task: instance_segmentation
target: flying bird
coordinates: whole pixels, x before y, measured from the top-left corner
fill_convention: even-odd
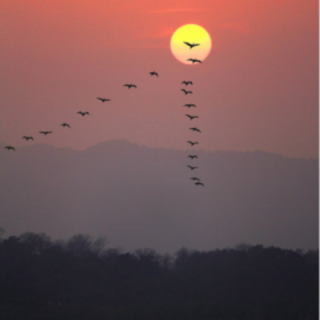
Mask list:
[[[188,42],[184,42],[184,44],[188,45],[190,48],[191,49],[196,46],[197,46],[201,45],[199,44],[194,43],[192,44]]]
[[[195,185],[199,185],[204,186],[204,184],[199,181],[195,183]]]
[[[181,92],[182,90],[185,94],[186,95],[190,93],[191,95],[192,93],[192,91],[186,91],[185,89],[181,89]]]
[[[127,84],[123,85],[128,87],[129,90],[131,87],[137,88],[136,85],[132,84]]]
[[[189,128],[190,130],[200,132],[201,134],[201,132],[198,128],[194,127]]]
[[[154,75],[158,77],[158,73],[154,71],[149,73],[152,77]]]
[[[46,135],[52,133],[51,131],[40,131],[39,133]]]
[[[15,148],[11,146],[5,146],[5,149],[10,150],[16,151],[15,150]]]
[[[185,104],[184,106],[188,107],[188,108],[192,107],[196,107],[196,105],[194,104]]]
[[[191,177],[190,180],[199,181],[200,181],[200,179],[196,177]]]
[[[201,63],[203,62],[197,59],[193,59],[191,58],[186,61],[191,61],[192,63],[193,64],[197,62],[200,63]]]
[[[97,99],[103,102],[107,101],[111,101],[112,100],[104,98],[98,97],[97,98]]]
[[[191,81],[184,81],[180,84],[185,84],[187,86],[189,84],[193,85],[193,82]]]
[[[188,167],[192,170],[193,170],[197,168],[199,167],[195,167],[188,165],[186,166]]]
[[[62,127],[67,127],[71,128],[69,124],[65,123],[61,124]]]
[[[30,140],[34,140],[32,136],[24,136],[21,138],[26,140],[26,141]]]
[[[79,111],[78,113],[77,111],[77,114],[81,114],[83,116],[87,114],[89,115],[89,112],[83,112]]]
[[[197,142],[188,141],[186,142],[191,144],[191,146],[195,146],[193,145],[198,144],[198,142]]]
[[[193,159],[194,158],[198,158],[197,155],[190,155],[187,157]]]
[[[197,116],[192,116],[188,114],[185,114],[186,116],[190,118],[190,120],[192,120],[196,118],[200,118]]]

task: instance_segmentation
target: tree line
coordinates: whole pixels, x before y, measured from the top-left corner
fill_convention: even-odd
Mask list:
[[[96,238],[83,234],[75,235],[67,240],[52,241],[47,235],[27,232],[21,235],[0,239],[0,319],[33,319],[61,319],[162,320],[188,320],[249,319],[282,320],[318,319],[318,250],[310,250],[306,252],[299,250],[287,250],[275,247],[253,246],[244,244],[231,248],[201,251],[182,248],[174,254],[160,254],[150,249],[143,249],[132,252],[125,252],[116,248],[108,248],[108,239],[101,237]]]

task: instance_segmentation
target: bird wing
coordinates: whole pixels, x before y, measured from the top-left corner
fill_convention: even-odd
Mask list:
[[[185,44],[191,47],[192,45],[188,42],[182,42]]]

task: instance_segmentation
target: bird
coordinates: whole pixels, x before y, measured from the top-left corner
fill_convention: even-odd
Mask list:
[[[200,118],[197,116],[192,116],[188,114],[185,114],[186,116],[190,118],[190,120],[192,120],[196,118]]]
[[[40,131],[39,133],[46,135],[52,133],[51,131]]]
[[[195,167],[188,165],[186,166],[188,167],[192,170],[193,170],[197,168],[199,167]]]
[[[184,106],[188,107],[188,108],[192,107],[196,107],[196,105],[194,104],[185,104]]]
[[[184,42],[184,44],[188,45],[190,48],[191,49],[196,46],[197,46],[201,45],[199,44],[194,43],[192,44],[188,42]]]
[[[154,75],[158,77],[158,73],[154,71],[149,73],[152,77]]]
[[[201,63],[203,62],[197,59],[195,59],[189,58],[191,59],[187,59],[187,61],[191,61],[193,65],[195,62]]]
[[[189,128],[190,130],[200,132],[201,134],[201,132],[198,128],[194,127]]]
[[[186,91],[185,89],[181,89],[181,92],[182,90],[185,94],[186,95],[190,93],[191,95],[192,93],[192,91]]]
[[[79,111],[78,113],[77,111],[77,114],[81,114],[83,116],[87,114],[89,115],[89,112],[83,112]]]
[[[123,85],[128,87],[129,90],[131,87],[137,88],[137,86],[133,84],[127,84]]]
[[[200,181],[200,179],[196,177],[191,177],[190,180],[197,181],[195,180]]]
[[[194,158],[198,158],[197,155],[190,155],[187,157],[193,159]]]
[[[196,144],[200,144],[197,142],[188,141],[186,142],[191,144],[191,146],[192,146]]]
[[[185,84],[187,86],[189,84],[193,85],[193,82],[191,81],[184,81],[180,84]]]
[[[67,127],[71,128],[69,124],[65,123],[61,124],[62,127]]]
[[[103,102],[107,101],[111,101],[112,100],[104,98],[98,97],[97,98],[97,99]]]
[[[21,138],[26,140],[26,141],[30,140],[34,140],[32,136],[24,136]]]
[[[203,186],[205,185],[201,182],[199,181],[195,183],[195,185],[199,185]]]
[[[15,148],[11,146],[5,146],[5,149],[10,150],[16,151],[15,150]]]

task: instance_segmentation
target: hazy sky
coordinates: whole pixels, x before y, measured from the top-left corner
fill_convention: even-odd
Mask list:
[[[157,2],[144,0],[0,0],[0,140],[17,147],[27,144],[44,142],[57,146],[69,146],[76,149],[83,149],[107,140],[124,139],[147,146],[180,149],[188,148],[186,140],[193,139],[195,134],[188,129],[191,123],[185,116],[184,103],[197,103],[197,109],[189,112],[199,115],[197,126],[202,130],[199,148],[206,150],[232,150],[241,151],[262,150],[295,157],[318,157],[318,0],[164,0]],[[178,62],[172,55],[169,45],[171,36],[177,28],[191,22],[205,28],[211,36],[213,45],[210,55],[202,64],[190,66]],[[184,96],[180,89],[182,80],[193,80],[192,95]],[[39,130],[53,130],[53,135],[44,137],[38,134]],[[26,142],[20,138],[24,135],[34,135],[35,142]],[[103,104],[95,99],[99,96],[113,99]],[[123,87],[124,83],[136,83],[137,90]],[[82,117],[76,113],[80,111],[90,111],[90,116]],[[73,129],[59,127],[62,122],[69,122]],[[160,78],[151,77],[148,72],[156,70]]]

